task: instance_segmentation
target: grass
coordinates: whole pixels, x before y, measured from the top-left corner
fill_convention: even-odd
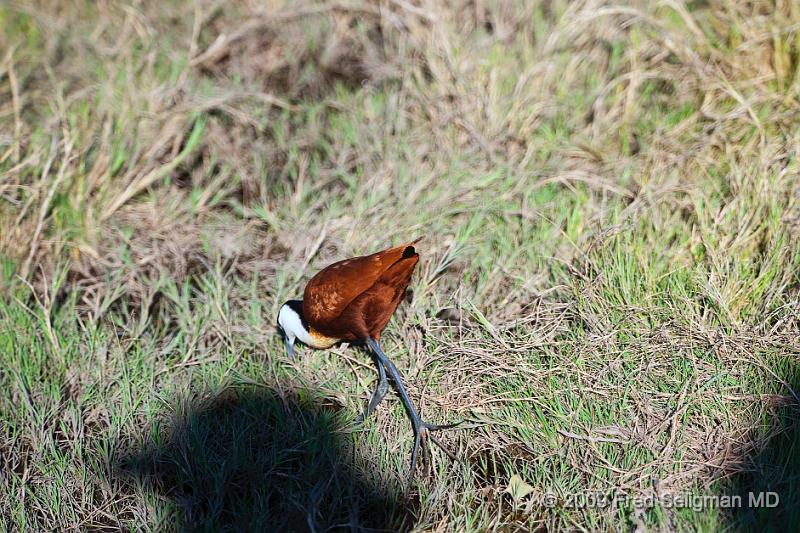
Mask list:
[[[29,2],[0,5],[0,481],[0,522],[5,530],[304,530],[346,529],[487,530],[783,530],[798,518],[797,342],[800,276],[798,165],[800,12],[792,2],[461,2],[166,2],[100,3],[77,0],[67,4]],[[391,396],[362,428],[353,425],[377,378],[368,355],[344,346],[287,360],[274,325],[280,303],[298,296],[313,272],[335,260],[424,236],[411,302],[400,307],[383,341],[427,420],[466,419],[466,429],[441,435],[457,462],[435,449],[430,466],[404,491],[412,438],[401,404]],[[569,494],[603,493],[641,497],[729,495],[774,490],[781,495],[777,509],[568,504]],[[544,493],[559,497],[556,506],[541,505]]]

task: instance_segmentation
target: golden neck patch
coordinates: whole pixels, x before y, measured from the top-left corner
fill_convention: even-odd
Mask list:
[[[311,343],[306,343],[309,344],[313,347],[319,349],[325,349],[329,348],[335,344],[340,341],[340,339],[328,337],[316,331],[309,327],[309,335]]]

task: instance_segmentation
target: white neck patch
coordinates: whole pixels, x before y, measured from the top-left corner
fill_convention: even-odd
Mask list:
[[[288,305],[284,304],[280,309],[278,321],[289,341],[293,343],[296,338],[308,345],[313,345],[311,337],[309,333],[304,327],[301,319],[297,312]]]
[[[341,340],[337,338],[328,337],[317,332],[311,332],[303,326],[303,322],[299,314],[289,304],[284,304],[281,308],[279,314],[278,321],[286,336],[286,338],[292,345],[298,339],[308,346],[319,349],[325,349],[329,348]]]

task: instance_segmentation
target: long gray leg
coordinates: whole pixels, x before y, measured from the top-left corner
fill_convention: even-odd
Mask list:
[[[389,386],[384,366],[379,359],[375,355],[375,361],[379,376],[379,381],[372,395],[364,412],[357,418],[357,423],[360,423],[367,419],[374,410],[381,402],[385,397],[388,391]]]
[[[420,418],[413,403],[407,393],[398,370],[391,360],[383,352],[379,342],[373,339],[369,338],[365,341],[375,354],[378,360],[386,369],[394,382],[411,422],[415,440],[414,447],[413,445],[409,477],[409,485],[413,479],[414,472],[422,437],[430,431],[448,429],[456,426],[461,423],[442,425],[436,425],[428,423]]]

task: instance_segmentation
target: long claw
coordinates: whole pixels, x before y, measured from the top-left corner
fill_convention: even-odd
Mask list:
[[[451,452],[444,446],[443,446],[441,442],[432,435],[428,435],[428,438],[433,442],[454,462],[458,462],[459,460],[457,456]]]
[[[426,440],[429,439],[441,449],[452,461],[457,462],[458,458],[451,452],[437,439],[431,433],[435,431],[451,429],[461,424],[463,420],[456,423],[441,425],[432,424],[422,420],[418,420],[419,425],[419,429],[415,431],[415,443],[412,449],[412,455],[409,476],[409,487],[413,481],[413,477],[420,448],[423,450],[423,460],[428,467],[428,456],[430,450],[426,445]]]
[[[421,432],[416,430],[415,435],[415,442],[412,451],[411,462],[410,466],[408,483],[410,487],[413,482],[413,478],[415,470],[417,460],[418,456],[418,452],[421,444]]]
[[[422,420],[422,426],[431,431],[435,431],[452,429],[457,427],[464,423],[464,420],[453,423],[438,425],[429,423]]]
[[[371,338],[367,338],[366,343],[372,350],[378,361],[380,371],[381,364],[391,377],[400,396],[412,425],[415,441],[412,450],[409,478],[409,489],[412,484],[420,448],[424,438],[430,437],[440,448],[444,449],[441,443],[431,437],[430,432],[451,429],[461,424],[461,421],[449,424],[439,425],[429,423],[421,419],[403,384],[400,374],[393,362],[384,354],[378,342]],[[454,458],[453,454],[447,453],[449,457]]]

